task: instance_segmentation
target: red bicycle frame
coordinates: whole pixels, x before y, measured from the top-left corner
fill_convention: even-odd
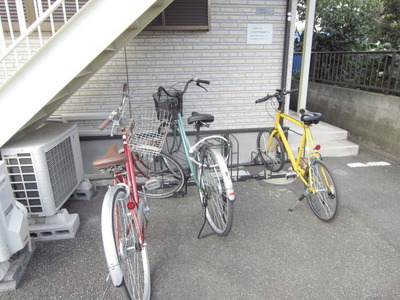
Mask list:
[[[122,127],[122,135],[124,154],[128,157],[128,161],[125,164],[125,171],[120,171],[114,174],[114,185],[122,183],[129,188],[129,194],[128,198],[129,202],[128,205],[128,209],[132,211],[132,217],[136,227],[140,230],[139,235],[139,239],[140,243],[144,243],[145,235],[143,226],[139,222],[137,212],[137,210],[139,207],[140,198],[139,197],[137,184],[135,172],[135,160],[129,148],[126,136],[126,130]]]

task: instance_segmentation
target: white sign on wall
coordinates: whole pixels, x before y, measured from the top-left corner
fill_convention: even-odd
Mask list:
[[[273,24],[248,24],[247,33],[247,44],[272,44],[273,30]]]

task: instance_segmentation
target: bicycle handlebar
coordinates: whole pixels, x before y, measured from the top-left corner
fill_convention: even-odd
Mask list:
[[[187,90],[190,83],[195,82],[197,86],[201,87],[207,91],[208,90],[201,85],[201,84],[205,84],[209,85],[211,81],[207,80],[203,80],[196,77],[192,77],[192,78],[188,80],[185,84],[183,91],[182,90],[182,95],[186,93]],[[168,96],[170,97],[174,97],[175,95],[172,94],[167,91],[164,87],[160,86],[159,88],[159,92],[162,91]]]
[[[109,117],[102,122],[99,126],[98,128],[101,132],[102,131],[108,126],[108,124],[116,119],[116,117],[119,118],[123,110],[123,105],[124,107],[125,100],[127,97],[130,98],[132,97],[132,93],[129,93],[129,87],[128,83],[124,83],[123,86],[123,93],[121,103],[117,108],[113,110]],[[114,124],[113,127],[114,129]],[[111,134],[112,136],[112,131]]]
[[[190,83],[195,82],[196,82],[196,85],[201,87],[205,89],[201,84],[205,84],[209,85],[210,83],[210,81],[206,80],[202,80],[196,77],[192,77],[191,79],[187,81],[183,90],[182,93],[185,94]]]
[[[258,103],[264,102],[272,98],[276,98],[280,103],[285,95],[293,93],[298,92],[298,89],[294,89],[289,91],[286,91],[281,89],[277,89],[275,94],[268,95],[255,101],[256,105]]]

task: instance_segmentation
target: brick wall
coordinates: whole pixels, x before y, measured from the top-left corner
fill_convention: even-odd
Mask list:
[[[192,110],[215,114],[215,121],[210,129],[217,130],[265,127],[268,119],[262,107],[254,104],[255,100],[281,86],[281,79],[286,13],[286,2],[281,0],[260,1],[250,0],[211,0],[211,31],[144,31],[126,46],[128,75],[130,86],[137,89],[136,100],[138,104],[153,100],[151,96],[160,84],[166,86],[187,80],[194,75],[212,81],[207,93],[198,88],[190,88],[184,100],[184,115],[188,116]],[[125,59],[125,51],[121,51],[71,98],[56,113],[109,112],[119,103],[123,84],[127,79]],[[265,45],[247,44],[247,24],[273,24],[273,43]],[[87,124],[80,124],[80,127],[94,128],[94,121]]]

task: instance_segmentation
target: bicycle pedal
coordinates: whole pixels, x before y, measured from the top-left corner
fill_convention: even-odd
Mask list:
[[[153,190],[157,189],[161,187],[161,184],[159,180],[157,179],[151,179],[147,181],[146,180],[145,187],[148,190]]]

